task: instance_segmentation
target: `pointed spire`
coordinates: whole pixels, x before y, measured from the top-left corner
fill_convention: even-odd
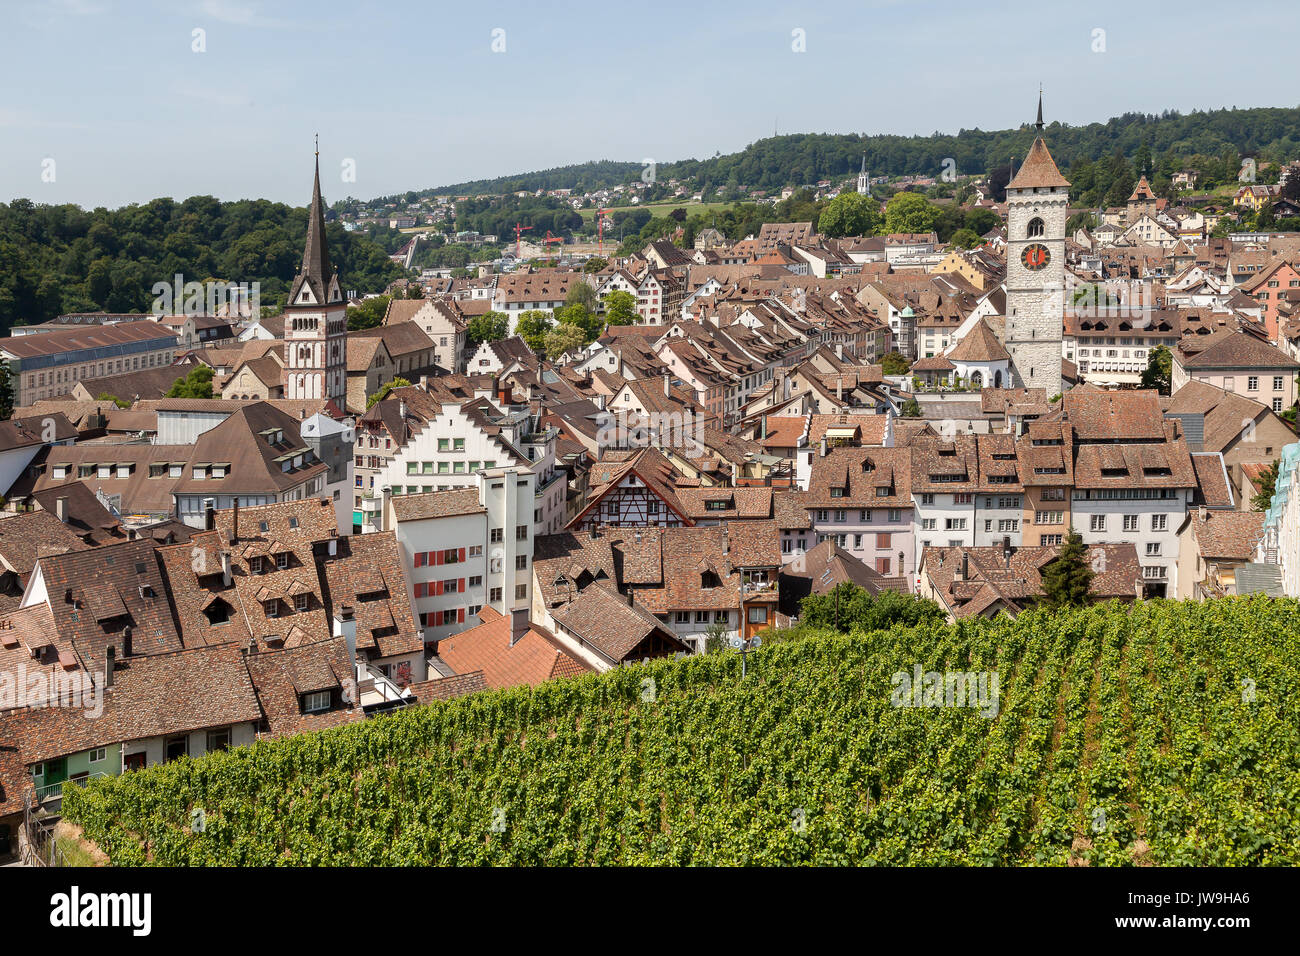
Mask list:
[[[865,151],[862,155],[861,173],[866,173],[867,169],[865,159]]]
[[[312,200],[310,204],[304,253],[301,267],[291,290],[289,302],[296,303],[303,282],[309,282],[317,304],[325,303],[334,273],[328,252],[324,216],[324,206],[321,194],[318,141],[315,156],[315,171]]]
[[[1040,136],[1044,127],[1042,105],[1042,88],[1040,83],[1040,85],[1037,114],[1036,127]]]

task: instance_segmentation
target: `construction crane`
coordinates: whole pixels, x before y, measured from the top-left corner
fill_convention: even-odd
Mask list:
[[[553,243],[557,243],[562,246],[564,242],[563,237],[553,236],[549,229],[546,231],[546,236],[543,241],[546,245]],[[559,250],[557,250],[556,260],[558,264],[559,256]]]
[[[603,224],[608,215],[613,210],[609,209],[598,209],[596,216],[598,227],[599,254],[603,257]]]
[[[520,238],[522,231],[528,231],[534,228],[531,226],[524,227],[524,226],[517,222],[514,228],[516,235],[516,258],[519,259],[521,249],[520,242]]]

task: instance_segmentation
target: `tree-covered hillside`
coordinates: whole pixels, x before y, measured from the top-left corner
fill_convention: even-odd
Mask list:
[[[1263,865],[1300,863],[1300,729],[1294,715],[1300,688],[1300,604],[1257,597],[1206,602],[1113,604],[1065,612],[814,637],[773,644],[748,656],[745,678],[735,651],[667,661],[442,702],[336,729],[172,763],[64,790],[64,813],[117,864],[195,865],[756,864]],[[190,830],[198,809],[206,823],[199,833]]]
[[[115,209],[85,210],[75,205],[38,205],[21,198],[0,208],[0,334],[17,324],[36,324],[68,311],[147,312],[153,300],[154,283],[172,283],[177,272],[187,281],[219,280],[237,283],[259,283],[262,306],[281,306],[303,255],[307,209],[258,199],[223,203],[210,196],[197,196],[179,202],[166,198]],[[330,253],[346,290],[377,291],[403,273],[380,245],[365,235],[347,233],[338,223],[327,226]]]
[[[784,135],[759,140],[739,152],[709,159],[660,163],[656,171],[659,180],[683,179],[708,195],[727,184],[765,190],[850,177],[858,172],[864,152],[872,175],[940,175],[945,159],[952,158],[958,175],[983,175],[1014,157],[1022,161],[1036,132],[1030,124],[1017,129],[994,131],[964,129],[955,134],[934,133],[928,136],[817,134]],[[1172,110],[1159,115],[1131,112],[1104,122],[1075,127],[1052,123],[1046,131],[1054,157],[1063,170],[1079,159],[1091,161],[1112,157],[1117,151],[1132,162],[1144,146],[1157,162],[1167,155],[1181,161],[1196,156],[1221,157],[1227,150],[1273,163],[1300,155],[1300,108],[1234,108],[1181,114]],[[630,182],[641,176],[642,164],[604,161],[458,184],[420,193],[472,194],[559,188],[595,189]]]

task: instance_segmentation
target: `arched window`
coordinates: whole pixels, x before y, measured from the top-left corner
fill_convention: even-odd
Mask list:
[[[1026,234],[1028,238],[1041,237],[1044,233],[1044,223],[1042,219],[1038,217],[1034,217],[1028,224]]]

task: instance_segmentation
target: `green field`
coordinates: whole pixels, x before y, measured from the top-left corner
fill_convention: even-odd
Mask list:
[[[1300,603],[1255,597],[1199,603],[1152,602],[848,636],[831,635],[773,644],[749,656],[746,680],[735,652],[662,662],[438,703],[351,726],[174,763],[66,790],[63,811],[118,864],[207,865],[630,864],[1259,865],[1300,863]],[[897,674],[923,671],[997,672],[996,707],[898,707],[891,699]],[[207,829],[196,835],[187,829],[194,808],[204,809]]]
[[[650,209],[653,216],[663,216],[675,209],[680,208],[685,209],[688,215],[694,215],[698,213],[707,214],[725,209],[731,206],[733,202],[714,202],[700,203],[685,201],[660,201],[646,204],[604,207],[615,213],[625,212],[641,208]],[[593,208],[577,210],[585,222],[593,222],[597,210]]]

